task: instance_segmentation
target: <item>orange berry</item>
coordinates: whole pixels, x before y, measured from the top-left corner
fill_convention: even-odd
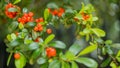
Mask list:
[[[34,15],[33,12],[29,12],[28,15],[31,17]]]
[[[39,31],[42,31],[43,29],[42,25],[41,27],[38,28]]]
[[[35,39],[35,42],[39,42],[40,37],[39,39],[39,37]]]
[[[60,12],[56,15],[59,17],[61,17],[63,13],[61,12]]]
[[[48,47],[47,49],[46,47],[46,53],[48,58],[50,58],[56,56],[56,49],[52,47]]]
[[[51,30],[50,28],[46,30],[47,34],[51,34],[52,32],[52,28]]]
[[[59,10],[62,14],[63,13],[65,12],[64,8],[59,8]]]
[[[35,26],[34,29],[34,31],[38,31],[38,27]]]
[[[58,10],[55,9],[52,13],[53,15],[57,15],[58,14]]]
[[[88,15],[84,15],[83,18],[83,20],[87,20],[91,17]]]
[[[39,18],[39,22],[44,22],[44,19],[43,18]]]
[[[42,26],[39,22],[37,25],[38,28]]]
[[[15,59],[20,59],[20,54],[19,53],[15,53],[14,56]]]
[[[39,23],[39,19],[34,20],[38,23]]]

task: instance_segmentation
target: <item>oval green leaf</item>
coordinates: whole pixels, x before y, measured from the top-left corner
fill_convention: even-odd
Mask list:
[[[49,44],[51,45],[48,45],[56,48],[65,49],[66,47],[65,43],[64,43],[61,41],[55,41]]]
[[[44,43],[47,44],[53,40],[55,36],[56,35],[52,34],[50,35],[45,39]]]
[[[80,45],[75,43],[75,44],[72,45],[69,49],[70,53],[71,52],[75,55],[79,53],[79,52],[82,48]]]
[[[97,28],[93,28],[91,29],[93,33],[97,35],[99,37],[104,37],[105,36],[105,32],[101,29]]]
[[[44,58],[38,58],[37,61],[38,64],[44,64],[46,61],[46,59]]]
[[[83,64],[88,67],[91,68],[97,68],[98,66],[97,62],[94,60],[90,58],[84,57],[80,57],[75,60],[75,61],[79,63]]]
[[[79,68],[76,62],[72,61],[71,64],[71,68]]]
[[[97,45],[93,44],[94,45],[91,45],[87,47],[79,53],[79,56],[87,54],[97,49]]]
[[[48,68],[60,68],[60,62],[57,60],[52,61],[49,65]]]

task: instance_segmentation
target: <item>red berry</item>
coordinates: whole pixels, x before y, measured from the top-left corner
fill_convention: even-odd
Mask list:
[[[52,47],[48,47],[47,49],[46,47],[46,53],[48,58],[50,58],[56,56],[56,49]]]
[[[64,13],[65,12],[64,8],[59,8],[59,12]]]
[[[43,29],[42,25],[41,27],[38,28],[39,31],[42,31]]]
[[[39,37],[35,39],[35,42],[39,42],[40,37],[39,39]]]
[[[31,17],[34,15],[33,12],[29,12],[28,15]]]
[[[51,30],[50,28],[45,31],[49,34],[53,33],[52,32],[52,28]]]
[[[61,17],[63,13],[61,12],[60,12],[56,15],[59,17]]]
[[[15,53],[14,56],[15,59],[20,59],[20,54],[19,53]]]
[[[57,15],[58,14],[58,10],[55,9],[52,13],[53,15]]]
[[[39,18],[39,22],[43,22],[45,20],[43,18]]]
[[[37,25],[38,28],[42,26],[39,22]]]
[[[39,19],[34,20],[38,23],[39,23]]]
[[[91,17],[88,15],[84,15],[83,18],[83,20],[87,20]]]
[[[34,31],[38,31],[38,27],[36,25],[34,28]]]

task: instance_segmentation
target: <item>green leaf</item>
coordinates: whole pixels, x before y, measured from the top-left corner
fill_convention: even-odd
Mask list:
[[[29,44],[33,42],[32,39],[33,38],[29,38],[27,37],[29,36],[25,37],[24,42],[24,44]]]
[[[13,21],[13,22],[9,24],[8,29],[10,32],[14,31],[18,26],[18,22],[17,21]]]
[[[22,1],[20,0],[15,0],[13,4],[17,4],[18,3]]]
[[[49,67],[47,68],[60,68],[60,62],[57,60],[52,61],[50,64],[49,62]]]
[[[79,53],[79,51],[83,48],[78,44],[74,43],[69,49],[69,51],[73,53],[75,55]]]
[[[92,21],[97,21],[98,19],[98,17],[92,17]]]
[[[72,65],[71,68],[79,68],[76,62],[72,61],[71,64]]]
[[[12,41],[11,35],[9,33],[7,36],[8,41]]]
[[[33,27],[37,24],[33,22],[29,22],[24,26],[29,27]]]
[[[61,68],[70,68],[70,64],[67,62],[62,61],[62,65]]]
[[[30,44],[29,47],[30,50],[34,50],[39,48],[39,47],[38,43],[34,42]]]
[[[97,49],[97,45],[95,44],[93,44],[87,47],[79,53],[79,56],[87,54]]]
[[[41,64],[40,67],[41,68],[48,68],[48,63],[43,63],[45,64]]]
[[[105,55],[106,55],[106,48],[104,47],[102,47],[102,54]]]
[[[84,57],[80,57],[75,60],[75,61],[85,65],[86,66],[90,68],[97,68],[98,66],[97,62],[94,60],[90,58]]]
[[[22,12],[25,13],[29,12],[28,11],[28,9],[27,8],[23,8]]]
[[[61,41],[55,41],[51,43],[48,45],[56,48],[65,49],[66,47],[66,45]]]
[[[45,9],[44,14],[44,19],[47,20],[49,16],[49,10],[47,9]]]
[[[116,64],[112,61],[110,64],[111,67],[114,68],[118,68]]]
[[[109,57],[103,62],[102,63],[100,66],[103,68],[104,68],[109,65],[109,64],[111,60],[111,58]]]
[[[32,30],[32,38],[35,40],[39,35],[39,33],[35,32],[37,31]]]
[[[42,52],[41,56],[44,57],[46,57],[46,50],[43,49]]]
[[[112,44],[112,40],[107,40],[106,39],[105,44],[109,44],[107,45]]]
[[[21,23],[19,23],[19,29],[23,29],[24,27],[25,26]]]
[[[119,50],[116,56],[117,61],[120,62],[120,50]]]
[[[44,64],[46,61],[46,59],[41,57],[42,58],[38,58],[37,61],[38,64]]]
[[[91,29],[93,33],[97,35],[99,37],[104,37],[105,36],[105,32],[102,30],[98,28],[93,28]]]
[[[22,42],[21,40],[17,39],[15,40],[10,42],[9,45],[13,47],[20,45]]]
[[[11,35],[12,40],[15,40],[16,38],[16,36],[13,32]]]
[[[11,12],[17,12],[19,10],[16,8],[9,8],[8,11]]]
[[[110,46],[108,45],[106,45],[106,49],[107,53],[112,55],[113,53],[113,52]]]
[[[47,44],[53,40],[55,36],[56,35],[52,34],[50,35],[45,39],[44,43]]]
[[[68,61],[74,60],[75,58],[75,57],[74,53],[73,53],[69,51],[67,51],[65,55],[65,59],[66,57]]]
[[[23,68],[26,64],[26,59],[24,55],[20,53],[20,59],[16,59],[15,62],[15,64],[16,68]]]
[[[89,34],[91,32],[89,28],[85,28],[83,31],[84,34]]]
[[[110,46],[117,49],[120,49],[120,43],[115,43],[111,45]]]
[[[41,54],[42,50],[42,48],[38,49],[36,49],[32,54],[30,61],[31,64],[33,64],[34,60]]]

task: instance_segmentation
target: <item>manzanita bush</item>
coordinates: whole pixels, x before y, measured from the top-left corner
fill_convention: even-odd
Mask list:
[[[34,13],[30,11],[29,11],[25,8],[23,8],[23,9],[16,5],[14,5],[21,1],[20,0],[16,0],[13,4],[11,3],[7,3],[5,6],[5,15],[12,20],[13,20],[12,25],[13,30],[12,33],[8,34],[5,40],[5,42],[8,48],[6,49],[10,54],[8,60],[7,65],[9,65],[12,55],[14,55],[15,63],[16,68],[22,68],[28,63],[32,65],[37,63],[38,64],[40,65],[40,68],[79,68],[79,65],[77,64],[83,64],[87,67],[92,68],[96,68],[99,66],[98,65],[97,61],[89,57],[85,57],[85,55],[90,53],[96,50],[98,52],[98,50],[101,52],[98,53],[98,58],[100,59],[104,58],[101,56],[108,55],[108,59],[107,57],[100,65],[100,67],[105,67],[109,65],[113,68],[117,68],[120,67],[119,62],[120,64],[120,52],[119,50],[117,55],[112,51],[112,47],[118,46],[120,44],[112,44],[112,41],[108,40],[107,41],[103,41],[101,37],[103,37],[106,35],[104,31],[98,27],[96,26],[98,25],[96,21],[98,20],[98,16],[97,18],[94,13],[95,9],[94,8],[91,4],[85,5],[82,2],[82,7],[79,11],[75,10],[72,10],[72,12],[69,12],[66,8],[62,7],[56,8],[47,8],[44,10],[43,17],[35,18],[34,17]],[[56,27],[60,25],[58,24],[63,24],[65,28],[71,25],[75,25],[76,27],[75,36],[76,34],[76,39],[78,39],[85,38],[85,39],[89,44],[90,45],[83,49],[82,50],[81,44],[77,43],[75,43],[68,48],[68,50],[62,51],[66,48],[66,44],[63,42],[55,39],[55,35],[52,28],[48,27],[51,26]]]

